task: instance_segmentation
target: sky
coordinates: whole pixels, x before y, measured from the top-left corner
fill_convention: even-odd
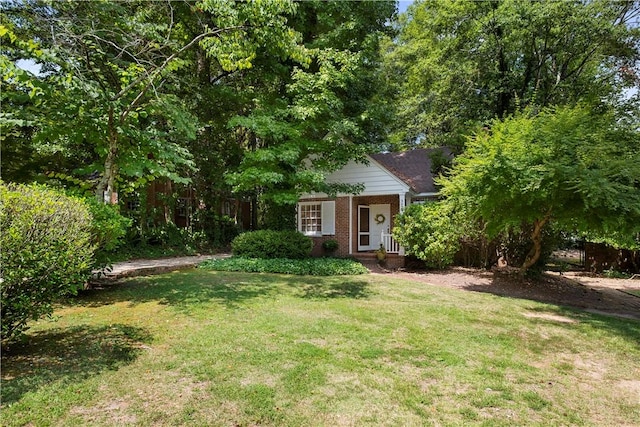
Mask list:
[[[400,0],[398,3],[398,12],[401,13],[405,12],[409,5],[413,4],[413,0]]]

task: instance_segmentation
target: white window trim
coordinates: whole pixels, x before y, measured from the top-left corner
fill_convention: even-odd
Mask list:
[[[297,216],[297,230],[307,236],[313,237],[330,236],[335,236],[335,201],[306,201],[304,202],[299,202],[297,206],[298,207]],[[312,232],[302,231],[302,225],[301,206],[307,206],[309,205],[320,205],[320,211],[321,229],[320,231]]]

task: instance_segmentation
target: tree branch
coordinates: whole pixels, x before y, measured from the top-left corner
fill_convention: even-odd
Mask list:
[[[204,38],[209,37],[218,36],[220,33],[244,28],[244,26],[233,26],[235,27],[230,27],[219,29],[198,35],[183,47],[165,59],[163,63],[150,73],[148,73],[148,81],[139,92],[137,96],[134,99],[120,115],[120,122],[123,122],[130,113],[137,105],[149,88],[153,84],[153,80],[167,67],[169,63],[185,51]],[[121,90],[121,91],[112,98],[113,101],[117,100],[134,87],[147,78],[147,74],[144,74]]]
[[[129,84],[116,94],[111,100],[114,101],[118,99],[134,87],[143,81],[148,75],[150,80],[155,77],[155,75],[162,71],[171,61],[195,44],[204,38],[209,37],[216,36],[223,32],[244,28],[244,26],[235,26],[216,30],[201,34],[196,37],[176,52],[166,58],[164,62],[154,70],[146,75],[143,75]]]

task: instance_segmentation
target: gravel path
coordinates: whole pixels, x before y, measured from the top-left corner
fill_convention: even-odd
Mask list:
[[[143,259],[114,263],[111,269],[103,272],[94,271],[94,278],[101,280],[114,280],[126,277],[130,277],[157,274],[183,269],[193,268],[203,261],[214,258],[225,258],[230,256],[230,254],[223,253],[212,255],[190,256],[169,258],[151,259]]]

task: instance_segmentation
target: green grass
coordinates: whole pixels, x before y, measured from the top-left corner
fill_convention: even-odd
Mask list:
[[[15,347],[2,358],[2,426],[167,425],[269,425],[273,426],[402,425],[640,425],[640,322],[611,318],[534,302],[437,287],[381,275],[319,277],[234,273],[195,270],[127,281],[116,287],[91,291],[58,308],[53,319],[33,323],[27,344]]]

